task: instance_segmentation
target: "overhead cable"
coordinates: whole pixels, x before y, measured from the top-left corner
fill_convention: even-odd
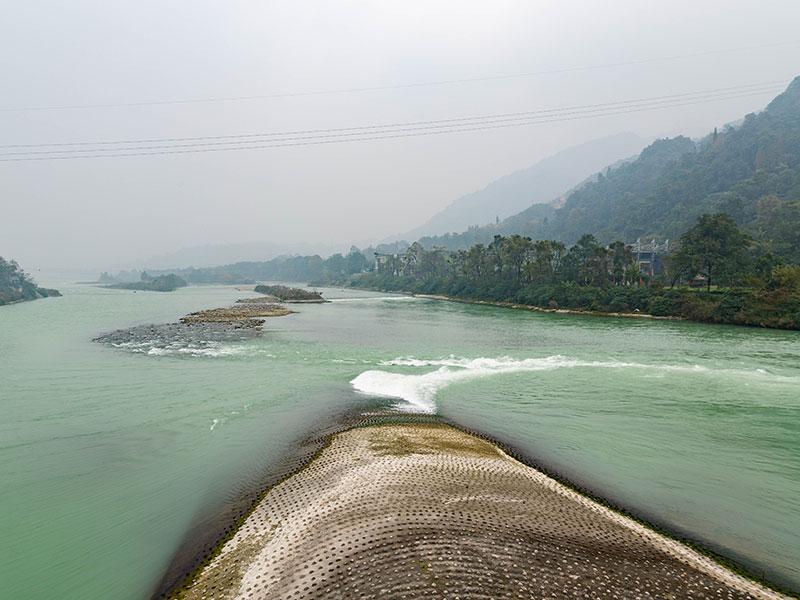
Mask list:
[[[514,122],[479,121],[471,123],[460,122],[454,125],[433,128],[429,126],[402,128],[371,132],[363,131],[355,133],[286,138],[240,142],[233,146],[220,147],[221,143],[203,144],[173,144],[148,147],[79,149],[60,151],[46,151],[0,154],[0,162],[56,160],[115,157],[144,156],[196,153],[319,145],[348,142],[381,140],[486,130],[569,121],[700,104],[774,93],[773,89],[760,89],[701,98],[685,98],[669,103],[663,102],[619,107],[601,110],[566,112],[522,120],[507,119]],[[57,152],[64,152],[68,154],[53,155]]]
[[[184,99],[105,103],[95,103],[64,105],[52,105],[17,107],[1,107],[0,112],[28,112],[142,107],[247,101],[314,96],[335,95],[392,90],[442,86],[524,78],[548,75],[616,68],[662,62],[771,48],[800,45],[800,41],[794,40],[733,48],[719,49],[694,53],[584,66],[477,77],[449,79],[434,81],[310,91],[286,92],[254,95]]]

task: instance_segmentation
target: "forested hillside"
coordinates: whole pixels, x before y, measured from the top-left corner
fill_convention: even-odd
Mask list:
[[[647,231],[626,232],[617,222],[629,216],[622,211],[649,212],[649,199],[664,178],[683,157],[692,156],[696,150],[694,142],[684,136],[657,141],[643,151],[637,160],[616,170],[612,170],[569,195],[565,204],[556,213],[541,233],[545,236],[563,240],[567,243],[574,243],[580,236],[588,231],[594,232],[603,243],[619,239],[633,241],[642,234],[652,233]],[[649,222],[646,215],[642,215],[643,222]]]
[[[713,132],[696,147],[686,138],[659,141],[645,150],[636,162],[619,169],[571,194],[562,208],[556,212],[544,237],[552,237],[572,244],[583,233],[591,231],[604,243],[619,239],[631,242],[640,237],[654,237],[676,239],[704,213],[724,212],[730,215],[743,230],[790,262],[800,262],[800,76],[784,92],[773,100],[763,112],[746,116],[741,126]],[[667,169],[660,169],[665,157],[670,161]]]
[[[61,294],[56,290],[41,288],[36,285],[27,273],[21,270],[15,260],[8,261],[0,256],[0,305],[9,304],[22,301],[29,300],[51,296],[60,296]]]
[[[537,239],[554,239],[571,245],[587,232],[593,233],[602,244],[621,239],[630,244],[638,238],[678,239],[702,214],[723,212],[732,216],[736,223],[759,243],[790,262],[800,262],[800,81],[800,76],[761,113],[747,115],[739,126],[715,130],[697,144],[684,136],[657,141],[643,151],[637,160],[603,172],[567,195],[566,202],[551,214],[542,205],[535,205],[499,224],[470,229],[462,233],[419,239],[424,247],[441,246],[455,250],[490,241],[495,234],[510,235],[515,233]]]

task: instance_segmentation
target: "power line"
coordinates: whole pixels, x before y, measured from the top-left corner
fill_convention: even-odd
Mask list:
[[[290,92],[256,95],[169,100],[87,104],[0,108],[0,112],[29,112],[59,110],[76,110],[110,108],[123,108],[243,101],[330,95],[440,86],[503,80],[624,67],[716,55],[796,45],[800,45],[800,41],[787,41],[775,43],[707,51],[687,54],[585,66],[488,76],[377,86],[373,86],[299,92]]]
[[[344,138],[362,136],[370,132],[361,130],[354,132],[322,134],[307,136],[286,136],[270,140],[243,140],[219,142],[208,142],[146,146],[127,148],[99,148],[56,150],[46,150],[0,153],[1,156],[49,155],[100,152],[105,153],[118,152],[122,150],[131,151],[157,150],[168,148],[183,148],[221,146],[231,146],[256,143],[260,141],[281,142],[330,139],[331,138]],[[522,125],[533,123],[536,117],[525,116],[497,119],[487,118],[477,121],[452,123],[414,127],[405,127],[399,126],[374,133],[384,134],[443,129],[447,130],[465,126],[484,125],[490,125],[502,123],[517,122]],[[561,111],[551,117],[560,117],[584,114],[599,116],[607,113],[610,109],[589,109],[591,110]],[[633,104],[619,108],[630,109],[676,105],[675,100],[647,103]],[[730,93],[694,97],[689,99],[693,101],[706,100],[720,100],[741,97],[741,93],[736,94]],[[780,89],[773,86],[769,89],[747,90],[747,96],[756,93],[774,93]]]
[[[74,154],[62,156],[36,156],[9,158],[0,158],[0,162],[10,162],[56,160],[165,155],[276,148],[331,144],[338,143],[404,138],[476,131],[577,120],[606,116],[625,114],[713,102],[730,99],[762,95],[773,92],[765,90],[719,98],[696,100],[691,100],[679,103],[630,109],[630,108],[599,113],[574,116],[562,116],[541,118],[524,122],[473,126],[432,131],[416,131],[405,133],[393,133],[379,132],[373,135],[367,134],[363,137],[328,139],[310,138],[306,141],[293,141],[236,147],[188,149],[171,149],[179,146],[160,146],[157,150],[140,152],[135,148],[116,149],[124,151],[114,154]]]
[[[119,148],[81,150],[77,147],[152,143],[163,144],[178,142],[194,142],[216,140],[242,140],[233,142],[213,142],[217,144],[239,144],[255,142],[254,138],[311,135],[315,137],[327,137],[318,134],[333,134],[337,136],[366,134],[372,130],[392,129],[410,127],[430,128],[463,126],[471,121],[508,120],[523,120],[535,115],[543,115],[559,113],[573,114],[572,111],[589,112],[654,104],[669,103],[686,99],[702,99],[756,91],[772,92],[777,90],[776,84],[785,85],[785,80],[776,80],[766,82],[661,96],[641,98],[604,103],[600,103],[559,108],[444,119],[348,127],[227,135],[117,140],[0,145],[0,149],[25,148],[56,148],[73,147],[69,150],[60,150],[4,153],[0,156],[32,154],[104,151],[119,151]]]

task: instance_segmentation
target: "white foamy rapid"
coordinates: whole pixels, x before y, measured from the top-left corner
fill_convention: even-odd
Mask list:
[[[522,372],[547,371],[562,368],[624,368],[648,370],[651,376],[658,376],[668,372],[678,372],[771,377],[775,379],[787,379],[780,376],[770,374],[761,369],[745,371],[715,370],[699,365],[650,365],[630,362],[608,361],[589,361],[574,359],[559,355],[542,358],[529,358],[520,360],[508,357],[492,358],[457,358],[453,356],[444,359],[428,360],[404,357],[378,363],[383,366],[427,368],[440,367],[436,370],[420,374],[407,374],[376,370],[365,371],[350,382],[357,391],[366,395],[399,399],[405,401],[396,405],[398,409],[413,412],[434,413],[436,409],[435,396],[439,390],[454,383],[499,374]]]
[[[152,340],[146,341],[115,343],[112,346],[134,353],[152,356],[193,356],[220,357],[243,356],[261,352],[245,344],[225,344],[218,342],[191,343],[187,345],[183,342],[175,342],[165,345]],[[272,354],[266,357],[274,357]]]

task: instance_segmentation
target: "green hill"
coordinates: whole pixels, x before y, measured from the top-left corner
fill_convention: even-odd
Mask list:
[[[658,141],[643,151],[638,160],[617,170],[571,194],[564,205],[551,218],[544,234],[571,244],[586,232],[593,232],[602,243],[620,239],[631,242],[640,237],[677,238],[694,224],[701,214],[723,212],[732,216],[740,227],[769,249],[791,262],[800,262],[800,76],[761,113],[747,115],[741,125],[714,132],[696,145],[684,137]]]
[[[21,270],[18,264],[13,260],[8,261],[0,256],[0,305],[10,304],[23,301],[46,297],[62,295],[57,290],[42,288],[38,287],[33,281],[28,274]]]
[[[471,228],[461,233],[420,238],[423,247],[442,246],[452,250],[465,249],[477,243],[488,244],[496,234],[507,235],[518,234],[536,239],[554,239],[572,245],[585,233],[592,233],[604,245],[620,239],[630,244],[639,238],[677,239],[704,214],[723,212],[731,215],[739,226],[765,248],[793,263],[800,263],[800,80],[799,76],[760,113],[747,115],[740,125],[713,132],[697,143],[683,136],[657,141],[643,150],[636,160],[610,167],[567,194],[564,203],[556,209],[549,205],[535,205],[497,224]]]

